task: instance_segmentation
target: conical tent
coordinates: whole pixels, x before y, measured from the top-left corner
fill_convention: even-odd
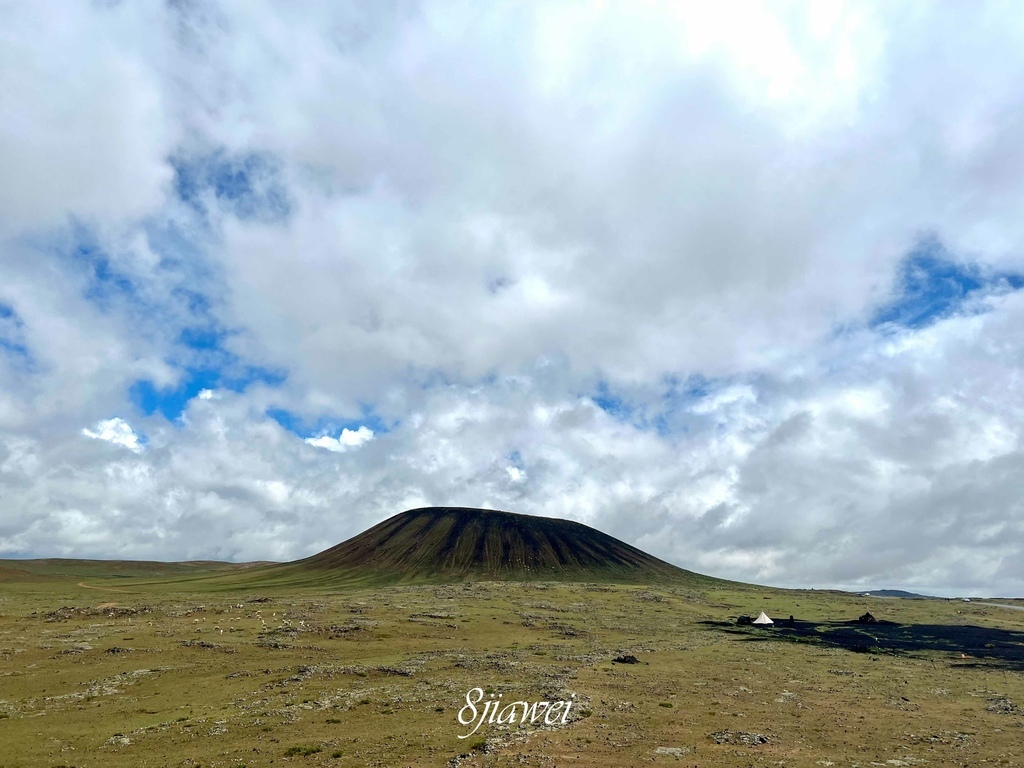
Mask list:
[[[758,625],[773,625],[773,620],[769,617],[762,611],[758,617],[753,621],[753,624]]]

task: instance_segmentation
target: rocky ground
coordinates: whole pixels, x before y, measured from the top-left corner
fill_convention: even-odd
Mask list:
[[[738,588],[697,592],[676,588],[491,583],[409,587],[328,593],[201,594],[121,584],[105,595],[102,585],[7,585],[0,595],[0,764],[7,766],[219,766],[308,765],[355,766],[632,766],[642,763],[711,766],[1024,765],[1024,679],[1014,660],[1021,646],[1024,614],[985,605],[858,598],[823,592],[791,592]],[[475,686],[504,701],[573,701],[564,724],[483,724],[470,739],[456,716]],[[830,632],[866,609],[890,624],[895,649],[879,631],[853,650]],[[799,633],[735,626],[736,615],[762,610],[806,622]],[[934,642],[937,636],[965,644],[966,652]],[[927,627],[914,647],[915,627]]]

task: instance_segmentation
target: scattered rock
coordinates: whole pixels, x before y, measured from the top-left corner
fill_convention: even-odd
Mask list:
[[[148,606],[144,606],[137,608],[108,605],[109,606],[99,607],[88,612],[91,616],[98,614],[113,618],[126,617],[149,614],[153,610]]]
[[[669,747],[662,746],[655,748],[654,753],[660,755],[665,755],[680,758],[685,755],[690,754],[693,750],[689,747]]]
[[[278,650],[283,650],[292,647],[287,643],[276,641],[259,640],[255,644],[260,647]]]
[[[89,650],[93,650],[93,646],[85,641],[72,644],[69,648],[60,651],[60,654],[73,655],[77,655]]]
[[[182,646],[187,647],[195,647],[207,649],[213,649],[219,647],[216,644],[205,641],[197,640],[187,640],[182,642]]]
[[[616,657],[612,660],[613,663],[624,664],[636,664],[640,662],[635,655],[631,655],[627,654]]]
[[[339,625],[330,625],[326,630],[333,640],[351,633],[361,631],[365,629],[364,625],[357,623],[349,623],[351,624]]]
[[[662,595],[655,593],[645,591],[636,595],[637,600],[662,603],[667,602]]]
[[[728,730],[713,733],[709,736],[718,744],[741,744],[755,746],[769,743],[770,740],[768,736],[759,733],[737,732],[732,732]]]
[[[994,697],[988,699],[986,706],[986,711],[1001,714],[1021,714],[1020,708],[1008,698],[1004,697]]]
[[[47,622],[64,621],[68,620],[79,614],[79,608],[68,606],[63,606],[53,611],[49,612],[44,615]]]
[[[390,666],[379,666],[374,669],[384,675],[407,677],[411,677],[413,673],[411,670],[400,667]]]

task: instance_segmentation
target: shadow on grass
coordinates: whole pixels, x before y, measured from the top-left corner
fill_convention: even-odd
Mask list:
[[[853,652],[903,654],[932,651],[949,654],[955,658],[958,666],[978,666],[1024,671],[1024,632],[968,625],[904,624],[890,622],[862,623],[857,621],[833,622],[788,621],[783,619],[771,627],[763,628],[720,621],[703,621],[703,625],[735,636],[744,642],[803,642],[839,647]]]

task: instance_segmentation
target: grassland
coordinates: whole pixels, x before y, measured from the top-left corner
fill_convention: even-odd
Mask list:
[[[199,566],[154,575],[152,566],[119,566],[113,577],[100,565],[19,567],[9,560],[0,567],[23,574],[0,582],[0,764],[7,767],[206,766],[545,766],[941,766],[1024,765],[1024,612],[979,603],[863,598],[823,591],[782,591],[709,582],[707,586],[484,582],[317,589],[264,585],[256,592],[234,576],[205,580]],[[488,725],[467,741],[455,716],[472,686],[503,694],[504,700],[576,699],[567,725],[549,728]],[[767,630],[735,625],[735,616],[764,610],[776,618],[794,615],[798,623]],[[867,610],[892,625],[846,625]],[[622,655],[634,655],[639,664],[614,663]]]

